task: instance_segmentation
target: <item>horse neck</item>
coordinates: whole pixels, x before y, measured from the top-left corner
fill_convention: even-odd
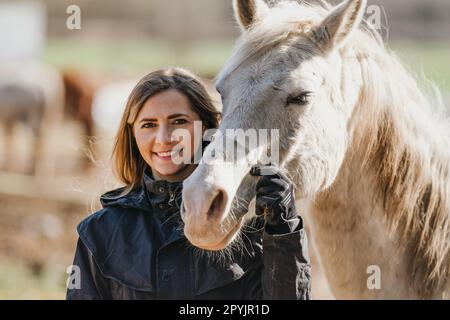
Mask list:
[[[428,296],[444,283],[449,274],[450,244],[450,156],[449,134],[442,120],[433,119],[426,100],[412,77],[393,58],[386,56],[387,61],[362,61],[363,84],[359,101],[349,122],[349,142],[348,153],[335,184],[322,199],[328,202],[331,198],[342,199],[345,192],[348,198],[348,190],[344,188],[351,186],[354,193],[360,187],[369,192],[358,195],[370,207],[380,207],[385,215],[381,217],[390,233],[398,235],[399,242],[409,251],[409,270],[423,296]]]

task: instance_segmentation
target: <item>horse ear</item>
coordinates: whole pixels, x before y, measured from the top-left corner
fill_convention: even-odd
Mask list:
[[[315,39],[325,50],[333,48],[337,46],[341,46],[353,31],[358,28],[363,18],[366,6],[366,0],[346,0],[346,1],[335,7],[331,13],[323,20],[319,27],[315,29],[314,35]]]
[[[243,31],[248,30],[251,26],[257,19],[258,14],[265,10],[269,9],[267,5],[263,0],[233,0],[233,4],[234,12],[236,19],[240,25],[240,26]]]

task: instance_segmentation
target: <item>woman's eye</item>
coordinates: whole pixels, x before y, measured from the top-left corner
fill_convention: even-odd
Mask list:
[[[146,123],[144,124],[143,124],[141,128],[148,129],[148,128],[152,128],[156,127],[156,124],[152,123]]]
[[[177,125],[182,125],[187,123],[188,121],[185,119],[178,119],[174,121],[174,124]]]
[[[310,103],[311,98],[312,96],[312,92],[303,92],[299,95],[293,96],[288,98],[287,103],[287,105],[296,104],[294,105],[304,106]]]

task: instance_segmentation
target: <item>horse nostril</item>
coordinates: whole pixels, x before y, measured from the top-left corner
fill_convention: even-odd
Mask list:
[[[220,189],[217,195],[216,195],[211,204],[210,208],[208,212],[208,217],[215,218],[219,218],[218,214],[219,215],[223,214],[225,202],[225,192],[221,190]]]

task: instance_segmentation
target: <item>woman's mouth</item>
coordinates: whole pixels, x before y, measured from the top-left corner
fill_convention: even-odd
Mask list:
[[[181,156],[183,155],[183,149],[181,149],[175,150],[174,148],[174,150],[162,152],[153,152],[154,155],[158,158],[164,161],[168,161],[173,159],[176,155]]]

